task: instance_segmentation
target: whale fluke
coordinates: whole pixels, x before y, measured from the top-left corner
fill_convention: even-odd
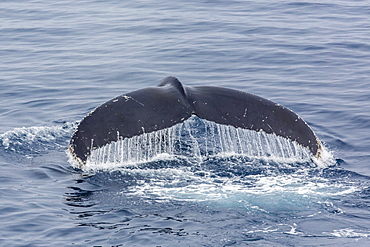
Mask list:
[[[81,121],[71,139],[69,149],[74,157],[81,165],[85,164],[92,150],[98,148],[115,141],[171,127],[186,120],[194,114],[201,118],[220,124],[230,125],[235,127],[275,134],[288,139],[308,148],[314,156],[320,156],[321,143],[309,126],[294,112],[285,107],[258,96],[240,91],[220,87],[204,86],[184,87],[176,77],[167,77],[156,87],[150,87],[131,92],[117,97],[96,108]]]

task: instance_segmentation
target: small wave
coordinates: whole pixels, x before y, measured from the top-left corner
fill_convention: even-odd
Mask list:
[[[70,137],[77,124],[69,122],[58,126],[37,126],[17,128],[6,132],[0,135],[0,146],[4,151],[17,153],[29,155],[36,154],[49,150],[54,150],[61,147],[66,147],[68,143]]]

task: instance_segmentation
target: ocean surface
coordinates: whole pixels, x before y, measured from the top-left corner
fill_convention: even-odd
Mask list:
[[[294,0],[224,1],[99,1],[44,0],[24,1],[2,0],[0,7],[0,246],[370,246],[370,2],[365,0],[301,1]],[[156,85],[166,76],[176,76],[186,86],[209,85],[226,87],[255,94],[283,105],[294,111],[308,123],[325,146],[325,157],[315,160],[298,155],[280,157],[263,153],[266,146],[254,145],[256,136],[250,135],[249,148],[257,153],[239,154],[222,153],[212,156],[194,155],[193,145],[181,156],[171,156],[164,152],[147,161],[125,162],[103,162],[98,159],[81,169],[75,166],[68,154],[69,141],[80,120],[97,106],[119,95],[141,88]],[[184,128],[195,130],[189,137],[196,138],[199,119],[192,118]]]

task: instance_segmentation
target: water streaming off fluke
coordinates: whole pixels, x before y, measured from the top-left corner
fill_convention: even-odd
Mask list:
[[[273,161],[290,163],[297,162],[304,162],[308,161],[312,158],[309,150],[296,143],[275,135],[238,128],[231,126],[217,124],[194,116],[184,122],[169,128],[124,139],[105,145],[104,147],[93,150],[87,161],[85,168],[90,168],[126,166],[165,158],[174,159],[178,157],[184,158],[188,161],[193,162],[201,162],[206,158],[213,156],[241,155],[253,158],[274,160]]]

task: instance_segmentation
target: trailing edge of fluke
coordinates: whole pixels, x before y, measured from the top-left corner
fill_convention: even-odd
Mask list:
[[[207,86],[184,87],[176,77],[167,77],[156,87],[150,87],[131,92],[117,97],[99,106],[82,120],[71,138],[69,148],[73,156],[81,165],[85,164],[92,150],[118,140],[171,127],[186,120],[194,114],[201,118],[220,124],[230,125],[235,127],[275,134],[288,139],[308,148],[314,156],[318,157],[322,148],[321,143],[309,126],[294,112],[276,103],[252,94],[226,88]]]

